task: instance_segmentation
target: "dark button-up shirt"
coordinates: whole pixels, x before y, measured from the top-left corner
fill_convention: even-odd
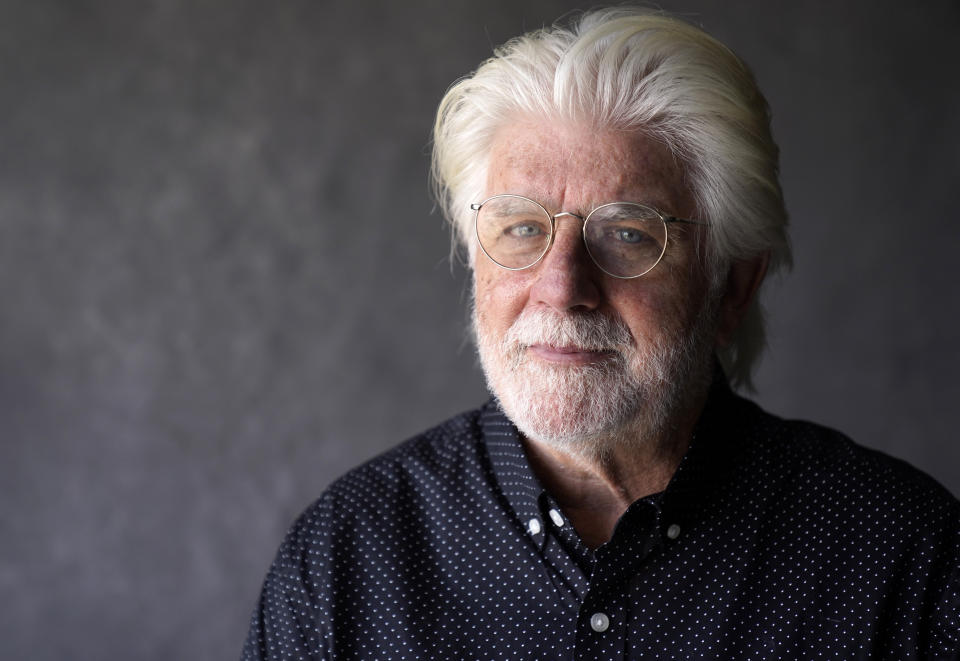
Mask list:
[[[291,528],[266,579],[243,653],[243,659],[589,659],[960,658],[960,503],[934,481],[904,463],[855,444],[837,432],[811,424],[774,418],[722,387],[715,387],[688,451],[665,492],[635,501],[620,519],[610,541],[593,551],[584,545],[562,511],[534,478],[515,428],[494,403],[456,417],[352,471],[333,485]]]

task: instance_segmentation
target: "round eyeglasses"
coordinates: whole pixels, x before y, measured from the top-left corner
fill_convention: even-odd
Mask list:
[[[705,225],[705,221],[684,219],[666,216],[652,206],[628,202],[614,202],[598,206],[584,218],[568,211],[552,215],[540,204],[526,197],[510,194],[500,194],[469,206],[475,211],[475,231],[481,249],[494,263],[508,270],[522,270],[537,264],[550,249],[556,230],[556,219],[567,215],[582,220],[583,238],[588,254],[603,272],[616,278],[627,279],[639,277],[649,272],[659,263],[666,251],[669,222]]]

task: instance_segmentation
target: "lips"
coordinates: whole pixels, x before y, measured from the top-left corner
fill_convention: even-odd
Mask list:
[[[572,345],[556,346],[548,344],[531,344],[526,347],[528,352],[535,357],[544,361],[558,364],[577,365],[584,365],[602,362],[609,359],[614,352],[609,350],[594,350]]]

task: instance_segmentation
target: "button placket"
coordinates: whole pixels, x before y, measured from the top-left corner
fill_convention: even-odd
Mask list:
[[[600,595],[595,594],[587,596],[581,606],[575,645],[574,659],[596,659],[621,658],[626,645],[625,616],[624,603],[621,595],[608,594]]]

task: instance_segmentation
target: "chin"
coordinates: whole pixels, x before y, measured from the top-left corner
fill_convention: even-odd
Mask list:
[[[564,366],[560,367],[538,365],[530,360],[521,360],[514,372],[495,376],[488,373],[488,379],[506,414],[526,437],[563,449],[594,453],[604,451],[605,440],[615,436],[634,421],[646,397],[641,384],[635,383],[621,362],[615,365]]]
[[[609,351],[607,360],[585,365],[556,364],[534,357],[527,348],[529,341],[518,338],[532,328],[543,328],[554,340],[558,335],[575,342],[585,338],[580,322],[570,323],[551,314],[545,318],[520,320],[501,338],[495,338],[485,331],[482,319],[474,313],[474,326],[480,360],[489,386],[507,416],[527,438],[565,452],[592,458],[602,457],[619,445],[658,442],[687,404],[690,393],[703,391],[709,382],[712,350],[703,322],[684,332],[669,332],[655,341],[636,346],[622,340],[624,328],[611,328],[619,322],[607,320],[596,322],[601,330],[592,334],[591,341],[596,341],[597,335],[620,339]]]

